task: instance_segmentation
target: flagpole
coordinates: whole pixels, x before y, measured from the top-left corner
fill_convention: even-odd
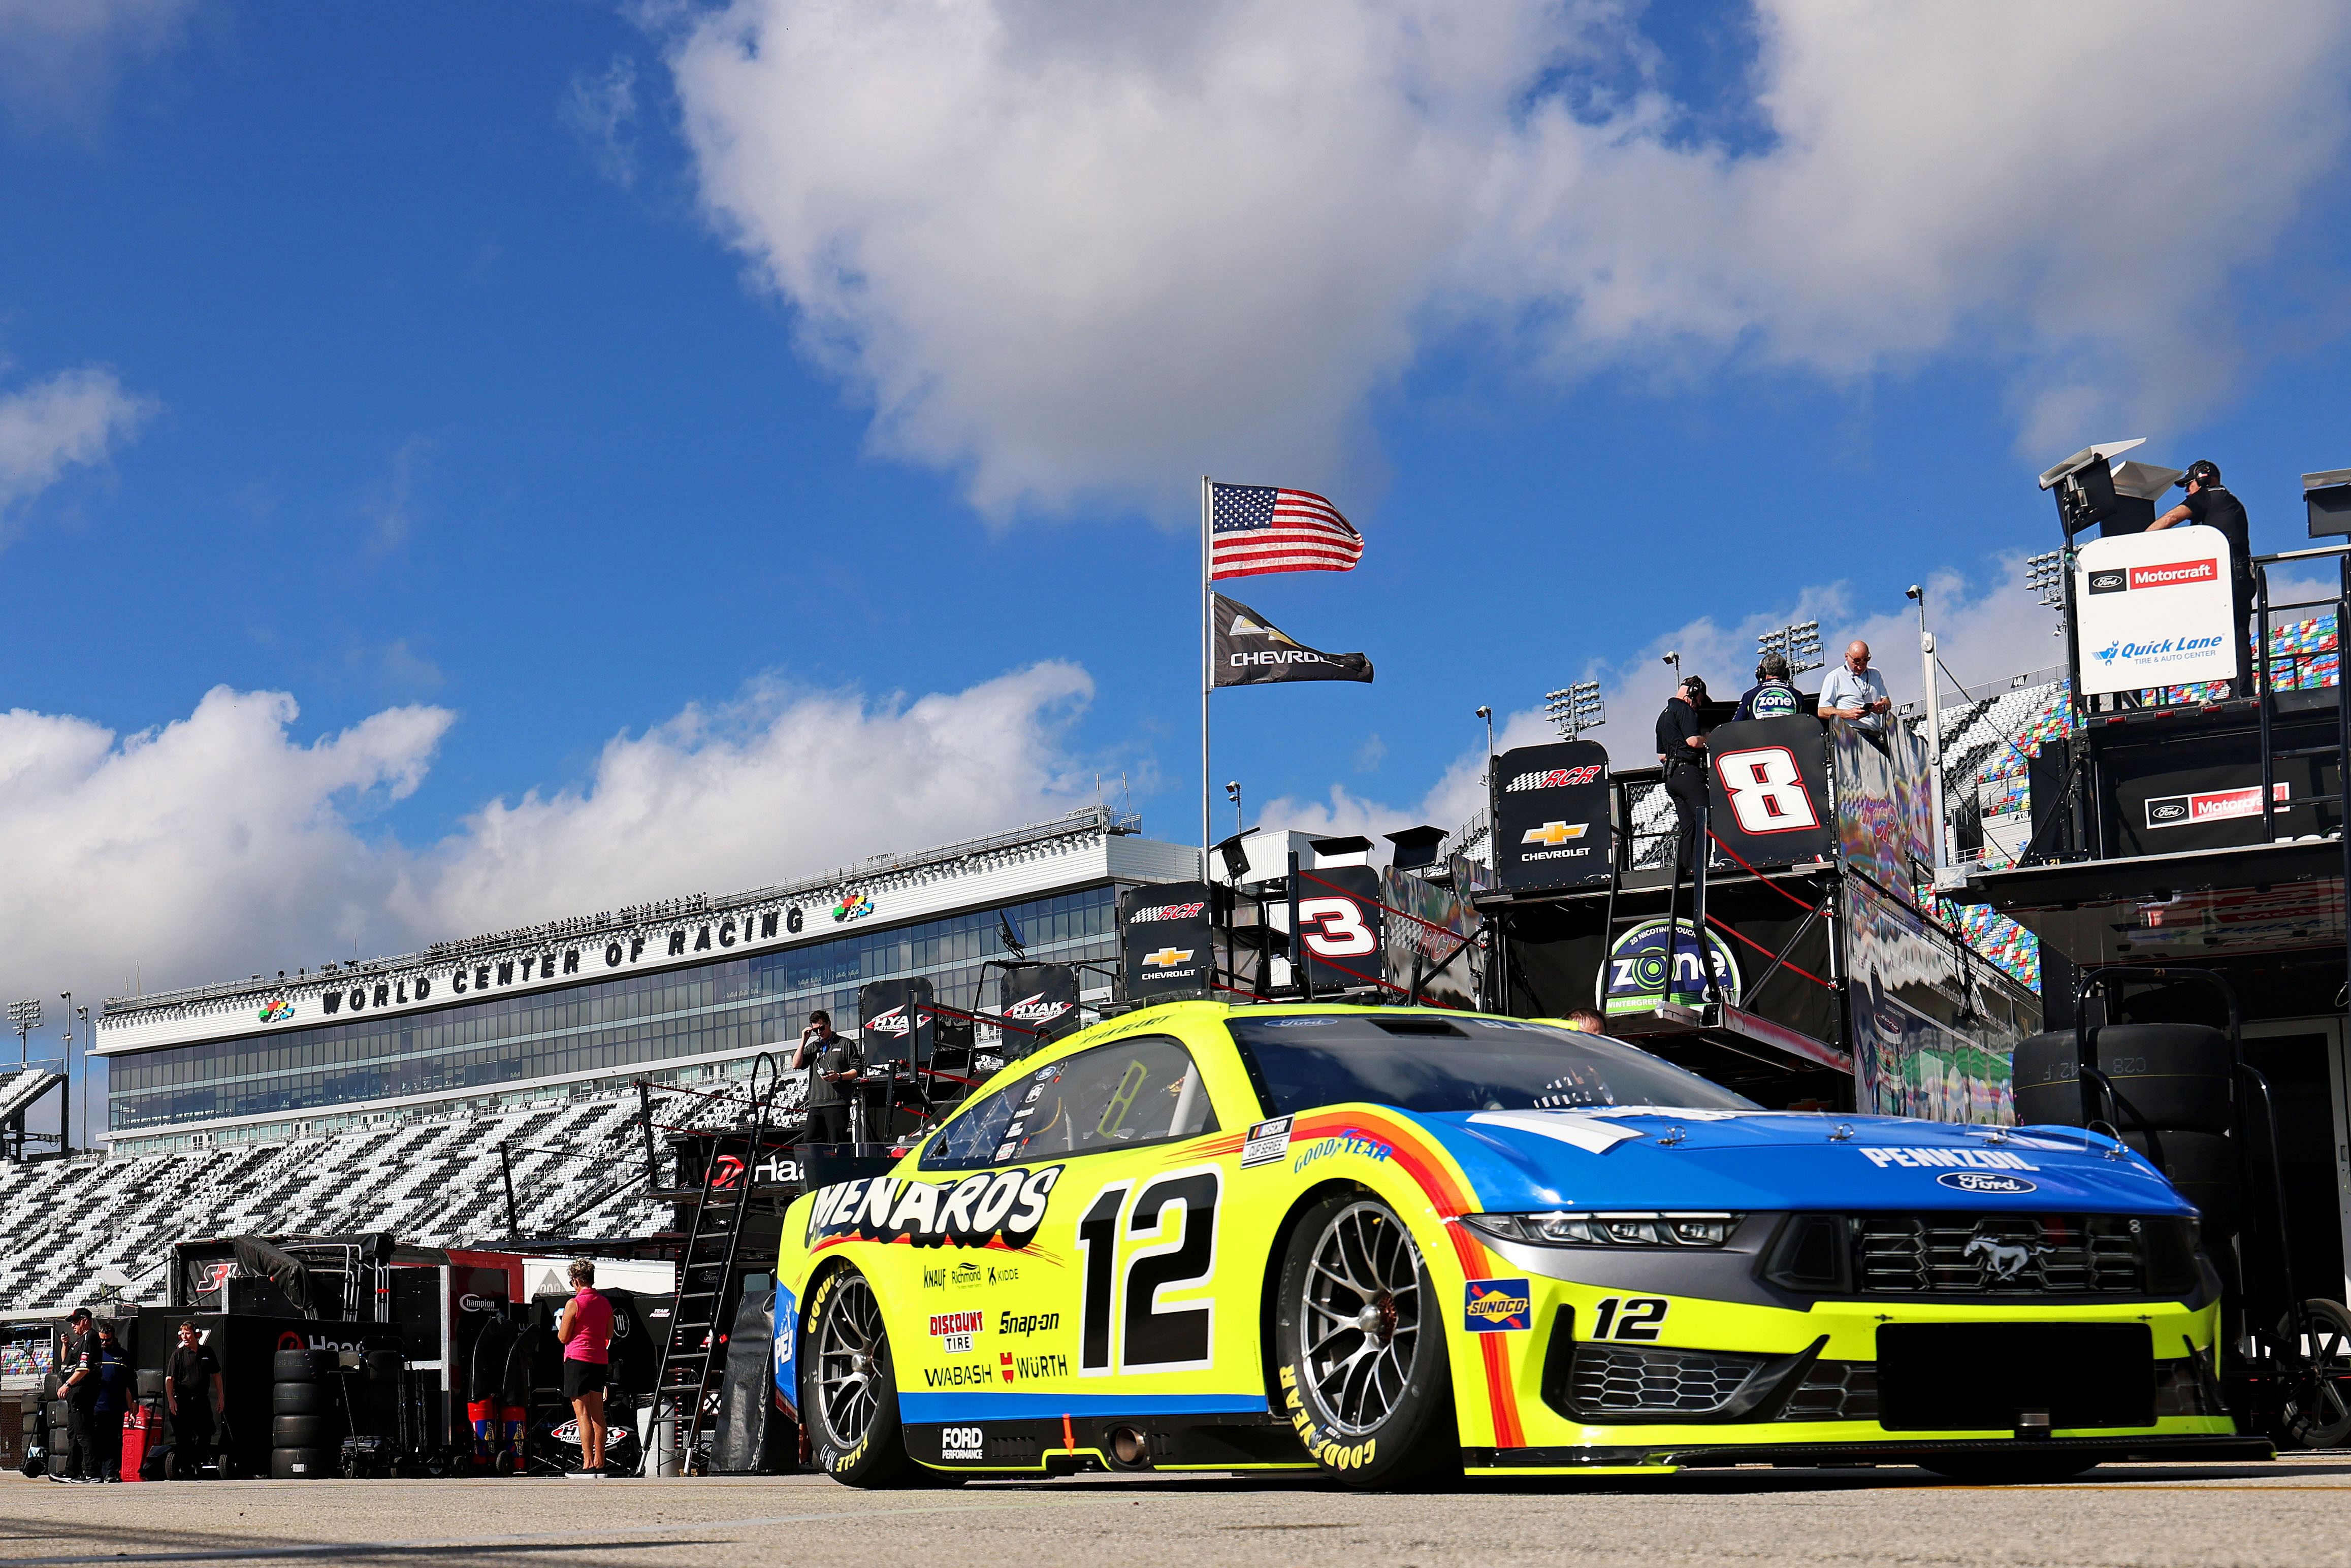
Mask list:
[[[1211,480],[1204,475],[1201,480],[1201,532],[1200,536],[1201,596],[1200,810],[1201,876],[1209,875],[1208,857],[1211,850],[1210,697],[1213,687],[1211,556]]]

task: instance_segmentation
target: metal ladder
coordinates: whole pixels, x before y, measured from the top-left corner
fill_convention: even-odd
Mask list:
[[[720,1180],[732,1137],[714,1139],[692,1225],[679,1263],[669,1330],[655,1377],[651,1425],[647,1433],[643,1474],[657,1474],[656,1458],[664,1431],[675,1456],[675,1474],[687,1474],[700,1433],[715,1418],[726,1366],[726,1345],[732,1328],[725,1314],[767,1132],[769,1108],[780,1082],[780,1070],[773,1056],[763,1051],[754,1061],[750,1081],[751,1118],[741,1135],[741,1168],[731,1184]],[[760,1068],[768,1070],[766,1092],[760,1092]]]

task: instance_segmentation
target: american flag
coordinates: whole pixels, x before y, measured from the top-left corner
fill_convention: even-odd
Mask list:
[[[1352,570],[1363,553],[1363,538],[1328,499],[1313,493],[1287,488],[1211,483],[1211,580],[1297,571]]]

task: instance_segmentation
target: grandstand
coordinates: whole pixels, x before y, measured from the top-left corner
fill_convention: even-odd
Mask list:
[[[170,1153],[0,1163],[0,1233],[11,1243],[0,1259],[0,1313],[57,1312],[92,1298],[99,1271],[111,1265],[131,1279],[127,1300],[163,1301],[168,1245],[183,1239],[229,1234],[387,1232],[413,1246],[454,1246],[500,1241],[508,1236],[500,1145],[511,1151],[516,1214],[521,1236],[624,1240],[668,1228],[669,1207],[644,1197],[636,1096],[611,1092],[477,1113],[458,1111],[396,1124],[269,1144],[250,1143]],[[733,1124],[743,1102],[716,1095],[657,1090],[656,1120],[680,1130]]]

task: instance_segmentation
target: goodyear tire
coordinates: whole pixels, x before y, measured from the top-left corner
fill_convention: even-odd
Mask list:
[[[2122,1127],[2225,1133],[2232,1124],[2232,1060],[2225,1032],[2198,1024],[2109,1025],[2096,1031],[2094,1047],[2098,1065],[2114,1084]],[[2039,1034],[2019,1043],[2012,1057],[2017,1123],[2082,1125],[2083,1107],[2075,1039],[2070,1030]]]
[[[335,1352],[302,1349],[280,1349],[273,1354],[273,1380],[279,1383],[307,1383],[319,1381],[327,1370],[338,1364]]]
[[[2231,1140],[2215,1134],[2181,1131],[2125,1134],[2125,1142],[2153,1162],[2180,1195],[2199,1208],[2205,1237],[2215,1239],[2235,1235],[2241,1220],[2241,1189],[2235,1146]]]
[[[273,1479],[327,1479],[336,1474],[337,1456],[334,1451],[317,1448],[280,1448],[272,1449],[270,1472]]]
[[[272,1443],[276,1448],[326,1448],[339,1445],[342,1436],[340,1418],[323,1415],[277,1415],[272,1419]]]
[[[2099,1459],[2064,1453],[1978,1453],[1959,1454],[1921,1461],[1925,1469],[1956,1481],[1970,1484],[2027,1484],[2062,1481],[2088,1471],[2099,1463]]]
[[[1366,1194],[1328,1197],[1302,1214],[1284,1254],[1275,1299],[1273,1406],[1290,1420],[1308,1452],[1324,1471],[1349,1487],[1374,1490],[1430,1484],[1458,1473],[1460,1459],[1442,1312],[1429,1271],[1407,1228],[1392,1210]]]
[[[863,1274],[845,1266],[826,1275],[810,1300],[807,1340],[802,1353],[801,1406],[808,1418],[812,1462],[838,1481],[862,1489],[913,1485],[921,1479],[906,1450],[900,1419],[893,1362],[878,1300]]]
[[[324,1384],[282,1382],[273,1385],[271,1408],[273,1415],[317,1415],[329,1413],[339,1409],[335,1388]]]

